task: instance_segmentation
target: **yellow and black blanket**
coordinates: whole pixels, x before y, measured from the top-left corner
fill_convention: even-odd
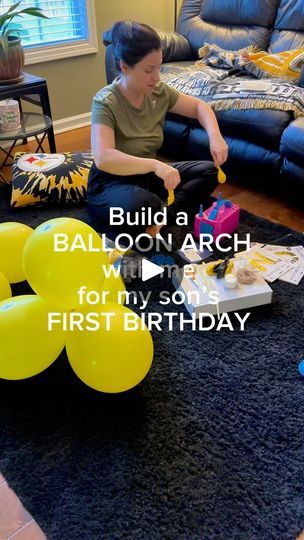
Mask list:
[[[251,74],[260,79],[275,78],[297,84],[304,64],[304,48],[274,53],[263,51],[254,46],[252,46],[234,51],[225,50],[216,45],[206,44],[198,50],[199,61],[195,65],[207,65],[222,68],[236,68],[241,70],[246,73]]]
[[[198,97],[209,103],[214,110],[245,109],[274,109],[294,112],[295,117],[304,115],[304,89],[284,77],[278,77],[278,69],[275,76],[271,69],[268,74],[261,77],[262,64],[265,72],[269,59],[267,53],[263,55],[253,47],[236,51],[226,51],[214,45],[206,45],[198,52],[202,58],[192,65],[185,68],[169,66],[163,66],[162,80],[171,86],[184,93]],[[290,71],[292,66],[299,70],[302,64],[298,53],[288,64]],[[282,54],[282,64],[287,65],[286,57]],[[298,58],[297,63],[294,58]]]

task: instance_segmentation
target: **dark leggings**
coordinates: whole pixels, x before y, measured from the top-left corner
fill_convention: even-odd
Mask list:
[[[151,207],[153,215],[157,212],[162,210],[169,194],[164,187],[163,181],[152,173],[142,175],[122,176],[114,175],[101,171],[93,164],[90,172],[88,184],[88,208],[90,216],[90,223],[98,232],[104,232],[112,239],[122,233],[127,233],[134,237],[146,230],[147,226],[109,225],[109,207],[120,207],[132,217],[136,211],[141,213],[142,207],[146,208]],[[206,201],[217,185],[217,171],[212,162],[204,161],[183,161],[169,164],[179,171],[181,180],[174,193],[175,197],[174,203],[169,209],[171,215],[179,211],[186,211],[192,213],[197,212],[200,204]]]

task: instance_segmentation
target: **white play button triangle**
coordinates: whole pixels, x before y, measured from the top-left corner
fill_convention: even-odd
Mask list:
[[[164,268],[157,265],[153,263],[146,259],[143,259],[142,262],[142,276],[141,274],[142,281],[146,281],[150,279],[155,276],[164,272]]]

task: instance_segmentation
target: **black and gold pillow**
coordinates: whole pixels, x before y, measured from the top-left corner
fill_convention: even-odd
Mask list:
[[[89,152],[68,152],[60,154],[42,154],[16,153],[13,164],[12,190],[11,207],[20,207],[28,205],[58,203],[79,203],[86,199],[88,176],[93,160],[93,154]]]

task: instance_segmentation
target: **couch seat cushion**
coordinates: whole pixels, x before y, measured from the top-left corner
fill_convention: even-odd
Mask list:
[[[247,141],[253,142],[259,146],[263,146],[264,148],[275,149],[279,148],[281,138],[284,131],[289,124],[293,116],[290,112],[265,109],[256,109],[240,110],[232,109],[227,111],[217,111],[216,114],[220,127],[223,133],[237,138],[241,138]]]
[[[279,170],[281,158],[279,153],[268,148],[268,149],[256,144],[244,140],[240,138],[225,136],[225,139],[228,145],[229,150],[228,155],[228,163],[245,164],[247,165],[248,175],[253,171],[251,170],[257,166],[260,172],[262,166],[266,176],[266,170]],[[190,131],[189,140],[189,148],[192,158],[197,159],[212,159],[209,150],[209,140],[206,131],[200,128],[195,128]],[[224,165],[224,171],[226,165]]]

